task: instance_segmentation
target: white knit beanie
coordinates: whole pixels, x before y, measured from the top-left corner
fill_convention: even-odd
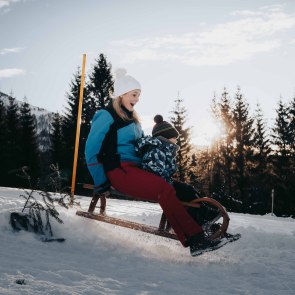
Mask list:
[[[114,88],[113,97],[115,98],[128,92],[136,89],[141,90],[141,86],[139,82],[134,78],[128,75],[126,75],[126,69],[122,68],[120,68],[116,70],[115,77]]]

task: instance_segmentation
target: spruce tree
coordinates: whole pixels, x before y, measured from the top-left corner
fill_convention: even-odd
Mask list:
[[[70,181],[72,174],[75,144],[78,112],[80,91],[81,79],[81,72],[79,68],[78,68],[71,82],[70,86],[70,90],[67,94],[67,106],[64,113],[62,121],[62,154],[63,152],[62,160],[60,164],[60,168],[64,174],[65,177]],[[81,173],[80,173],[82,168],[85,172],[84,148],[86,139],[85,124],[85,111],[86,99],[88,96],[88,92],[86,88],[84,88],[83,95],[82,114],[81,121],[81,125],[79,145],[79,149],[77,167],[77,181],[79,180],[78,177]]]
[[[4,185],[4,187],[7,183],[7,134],[7,130],[6,113],[6,109],[2,100],[0,100],[0,164],[1,162],[0,169],[0,185]]]
[[[37,178],[40,177],[40,156],[38,146],[36,126],[36,117],[32,113],[29,105],[25,97],[23,104],[21,105],[20,112],[21,137],[22,147],[22,166],[26,166],[30,169],[29,173],[33,180],[33,184],[36,183]]]
[[[223,186],[224,180],[221,172],[222,166],[222,162],[220,150],[220,139],[218,140],[215,139],[211,146],[206,149],[208,150],[201,153],[201,160],[200,164],[201,170],[204,165],[207,161],[208,167],[208,194],[210,195],[214,194],[218,191],[219,198],[222,195],[221,191]],[[214,121],[220,126],[223,124],[221,118],[219,105],[216,98],[216,94],[214,94],[211,105],[212,116]],[[207,170],[206,168],[204,172]]]
[[[226,88],[225,87],[218,102],[215,94],[212,100],[211,109],[215,123],[219,126],[220,132],[219,136],[215,140],[215,142],[211,145],[209,154],[210,156],[211,168],[210,175],[208,175],[208,179],[210,179],[210,195],[218,199],[227,207],[238,211],[240,205],[235,200],[235,192],[233,188],[235,181],[233,174],[234,160],[234,137],[233,112],[232,103]]]
[[[253,142],[252,138],[253,134],[253,120],[249,114],[249,106],[238,88],[237,92],[235,96],[235,104],[233,110],[233,121],[235,133],[235,143],[236,147],[234,152],[234,156],[236,175],[237,187],[240,198],[243,204],[244,211],[249,211],[252,202],[251,198],[251,194],[247,193],[247,187],[249,184],[249,176],[250,171],[251,163],[250,163],[253,152]]]
[[[255,149],[255,157],[254,157],[256,164],[254,170],[255,172],[259,174],[263,174],[266,172],[267,168],[268,159],[271,151],[270,142],[270,141],[267,134],[266,123],[263,117],[262,109],[261,108],[259,104],[257,104],[257,107],[255,111],[255,118],[254,122],[255,126],[253,140],[253,145]]]
[[[89,94],[87,98],[87,102],[86,106],[85,113],[86,124],[87,128],[90,128],[90,122],[94,116],[95,112],[106,107],[110,100],[111,94],[113,91],[113,80],[111,72],[111,64],[107,62],[106,58],[104,54],[99,54],[99,57],[95,61],[92,71],[89,76],[89,82],[87,86]]]
[[[277,166],[281,166],[283,163],[283,166],[287,166],[288,164],[290,152],[290,144],[292,136],[291,132],[290,131],[290,111],[288,106],[283,103],[281,99],[280,100],[278,104],[278,108],[276,109],[277,115],[276,117],[274,126],[272,130],[273,131],[272,136],[272,142],[276,147],[275,151],[276,155],[280,157],[280,161],[281,163]]]
[[[233,143],[235,132],[233,124],[233,112],[230,99],[228,95],[226,88],[225,87],[218,105],[221,123],[223,133],[220,139],[220,152],[222,161],[222,167],[221,169],[224,176],[224,190],[228,196],[232,196],[233,192],[232,188],[233,184],[232,185],[233,179],[232,173],[233,167],[233,149],[234,151]]]
[[[52,162],[54,163],[54,165],[58,164],[59,166],[62,161],[63,157],[62,130],[62,119],[59,113],[55,113],[53,116],[53,120],[51,124],[51,128],[50,139],[51,145],[50,149]]]
[[[188,174],[189,180],[189,181],[195,188],[200,186],[198,179],[198,174],[197,165],[198,165],[197,161],[197,157],[195,153],[194,152],[191,156],[190,161],[190,169]]]
[[[20,120],[19,108],[14,97],[12,93],[9,98],[9,103],[7,107],[7,160],[8,164],[7,168],[8,186],[21,186],[22,182],[18,177],[17,179],[17,174],[20,170],[22,165],[22,140]]]
[[[295,96],[294,96],[290,103],[289,111],[290,117],[289,129],[290,133],[290,162],[289,169],[290,173],[289,186],[289,195],[290,203],[288,207],[289,209],[290,207],[289,212],[295,212],[295,197],[294,199],[295,193],[295,185],[294,187],[295,179]],[[286,204],[285,207],[287,207]],[[295,213],[290,213],[293,214]]]
[[[275,147],[274,150],[275,155],[273,157],[274,175],[276,180],[274,184],[277,197],[275,203],[276,210],[276,214],[280,214],[287,213],[291,214],[292,210],[295,210],[294,193],[294,181],[295,181],[293,172],[291,168],[291,143],[292,133],[290,129],[291,115],[289,106],[283,103],[281,99],[276,110],[277,114],[272,132],[273,143]]]
[[[195,159],[196,163],[196,172],[194,172],[194,175],[196,175],[198,181],[197,188],[201,191],[207,196],[211,196],[212,192],[214,192],[213,184],[211,175],[212,176],[213,174],[215,161],[214,160],[214,154],[211,149],[207,148],[208,149],[202,149],[197,151]]]
[[[258,103],[255,111],[254,128],[253,144],[254,150],[253,161],[253,165],[251,173],[251,180],[252,194],[255,194],[255,205],[253,209],[252,213],[256,213],[265,214],[269,208],[269,204],[271,189],[271,183],[272,183],[270,171],[270,166],[269,161],[271,152],[270,141],[268,137],[266,123],[263,116],[262,109]]]
[[[177,143],[180,148],[177,154],[176,159],[178,167],[178,172],[177,174],[180,181],[189,181],[190,161],[190,156],[189,154],[191,150],[190,137],[191,128],[185,128],[184,124],[185,125],[187,117],[187,111],[183,104],[183,98],[182,100],[178,94],[178,96],[175,101],[175,106],[172,112],[173,116],[170,118],[171,122],[179,133],[179,137]]]
[[[294,166],[295,158],[295,96],[294,96],[290,103],[289,110],[289,118],[290,116],[289,122],[290,142],[290,152],[292,156],[292,161]]]

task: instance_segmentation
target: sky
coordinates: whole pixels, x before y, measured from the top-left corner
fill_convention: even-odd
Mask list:
[[[210,106],[214,94],[219,98],[225,86],[232,99],[240,86],[241,92],[249,103],[251,115],[259,102],[269,126],[274,122],[276,105],[281,97],[286,104],[295,96],[294,70],[295,66],[295,1],[263,0],[210,0],[206,1],[192,0],[110,0],[106,1],[96,0],[73,1],[67,0],[0,0],[0,90],[8,95],[12,92],[17,99],[21,100],[26,96],[30,104],[61,113],[66,105],[66,93],[75,72],[82,63],[82,55],[86,53],[86,73],[90,72],[99,54],[104,53],[114,69],[122,67],[126,68],[127,73],[139,80],[142,86],[140,102],[136,107],[147,134],[151,131],[154,116],[161,113],[168,122],[175,104],[174,100],[179,96],[184,100],[184,105],[188,111],[187,127],[193,127],[193,142],[199,144],[209,143],[216,131],[211,117]]]

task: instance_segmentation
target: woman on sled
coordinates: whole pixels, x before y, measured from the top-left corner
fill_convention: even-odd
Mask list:
[[[190,252],[192,256],[198,255],[200,250],[213,246],[215,242],[206,239],[202,228],[188,213],[177,197],[174,187],[162,177],[144,170],[140,167],[141,163],[141,158],[137,156],[135,148],[137,140],[143,136],[143,132],[135,108],[136,104],[140,101],[141,87],[140,83],[134,78],[126,74],[126,71],[121,70],[117,75],[114,84],[113,98],[108,106],[104,109],[100,110],[94,115],[90,132],[86,143],[85,152],[87,165],[93,179],[96,193],[102,193],[107,192],[112,185],[118,191],[133,197],[138,200],[149,200],[159,203],[167,219],[184,247],[190,247]]]

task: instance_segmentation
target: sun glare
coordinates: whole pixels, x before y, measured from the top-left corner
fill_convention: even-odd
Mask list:
[[[214,120],[209,118],[204,120],[203,120],[197,124],[194,125],[192,137],[192,141],[195,145],[200,146],[209,146],[222,135],[222,128],[217,123],[213,121]]]

